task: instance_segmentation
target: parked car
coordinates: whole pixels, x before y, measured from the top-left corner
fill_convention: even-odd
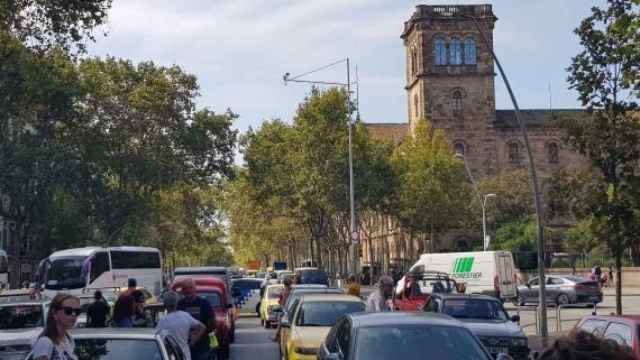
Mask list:
[[[547,275],[545,278],[547,303],[562,305],[578,303],[585,304],[601,303],[604,297],[599,282],[586,279],[578,276],[564,275]],[[518,286],[517,304],[522,305],[529,303],[538,303],[539,281],[539,277],[534,277],[524,285]]]
[[[31,350],[33,341],[42,331],[45,325],[48,308],[48,302],[41,301],[37,302],[8,303],[0,305],[0,359],[5,360],[22,360]]]
[[[294,275],[299,278],[298,284],[317,284],[329,286],[329,282],[328,275],[323,271],[317,268],[313,267],[308,267],[306,268],[298,268],[294,269]]]
[[[298,304],[292,317],[282,321],[281,327],[289,329],[288,336],[285,340],[284,353],[280,354],[282,359],[296,360],[301,359],[315,360],[320,345],[333,325],[342,315],[365,311],[365,304],[361,298],[344,294],[333,294],[317,295],[312,294],[303,296]]]
[[[529,355],[528,341],[526,336],[518,324],[519,320],[518,314],[510,317],[499,300],[493,297],[481,295],[432,294],[429,300],[424,307],[424,311],[445,314],[462,322],[479,338],[495,359],[501,353],[509,354],[513,358],[519,360],[527,360]]]
[[[268,285],[265,289],[263,296],[260,302],[260,313],[261,323],[265,328],[269,328],[271,325],[275,325],[277,323],[277,319],[276,310],[281,307],[279,303],[280,296],[284,288],[283,284],[275,284],[273,285]]]
[[[223,280],[212,277],[194,277],[197,295],[206,299],[210,304],[214,313],[216,333],[219,341],[221,358],[227,358],[229,353],[230,345],[235,339],[235,313],[233,303],[226,302],[228,290]],[[180,292],[184,277],[177,277],[171,287],[173,291]]]
[[[236,307],[240,314],[254,314],[259,316],[260,302],[260,290],[264,283],[264,279],[244,278],[233,279],[232,284],[232,293]]]
[[[72,330],[71,334],[75,343],[75,354],[79,360],[137,360],[141,358],[159,360],[173,360],[184,359],[187,349],[183,349],[176,338],[167,332],[151,328],[92,328]],[[26,360],[31,360],[33,356],[29,355]]]
[[[386,360],[390,359],[415,360],[428,358],[442,360],[457,360],[461,359],[476,360],[490,360],[491,356],[486,350],[476,336],[463,324],[448,316],[441,314],[414,312],[385,312],[383,313],[361,313],[345,315],[332,327],[319,349],[317,358],[321,360],[339,359],[348,360]],[[501,354],[497,360],[512,359],[509,355]]]
[[[432,271],[426,271],[420,269],[407,273],[404,277],[404,286],[394,292],[393,302],[395,310],[406,311],[421,311],[423,307],[429,298],[430,294],[435,292],[450,293],[458,292],[459,285],[445,273]]]
[[[640,359],[640,315],[604,316],[593,315],[584,317],[576,326],[577,330],[585,331],[593,334],[599,337],[612,340],[620,345],[630,347],[636,358]]]

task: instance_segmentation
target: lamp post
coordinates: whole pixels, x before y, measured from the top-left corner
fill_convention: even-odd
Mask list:
[[[487,199],[492,197],[496,197],[496,194],[492,193],[488,194],[483,195],[482,207],[482,212],[483,234],[483,251],[487,251],[488,246],[489,242],[487,238],[486,223],[486,203]]]
[[[351,84],[350,61],[348,57],[346,58],[299,75],[293,76],[289,73],[285,73],[283,77],[285,86],[289,82],[305,83],[323,85],[333,85],[346,87],[347,93],[348,151],[349,185],[350,219],[350,247],[352,254],[352,273],[358,273],[358,251],[357,247],[359,242],[359,233],[356,226],[354,198],[354,185],[352,143],[352,129],[353,123],[351,115]],[[346,63],[346,83],[338,82],[303,80],[299,78],[342,63]],[[356,85],[357,83],[357,65],[356,67]]]
[[[478,199],[481,204],[482,210],[483,241],[483,251],[487,251],[488,246],[486,230],[486,203],[487,199],[492,197],[496,197],[497,195],[493,193],[481,195],[478,189],[473,175],[468,166],[464,153],[458,152],[454,156],[462,161],[463,161],[464,166],[473,187],[473,189]]]
[[[539,333],[545,340],[548,336],[547,322],[546,299],[545,277],[544,268],[544,241],[541,203],[539,185],[529,141],[526,126],[522,120],[518,104],[507,77],[493,49],[492,45],[483,31],[477,18],[466,14],[459,13],[459,17],[472,20],[479,33],[481,38],[495,62],[504,82],[515,110],[515,117],[521,131],[528,157],[528,167],[533,195],[536,214],[537,230],[538,273],[539,283],[539,322]]]

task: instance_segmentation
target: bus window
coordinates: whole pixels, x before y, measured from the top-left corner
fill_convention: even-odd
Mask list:
[[[99,276],[105,272],[109,271],[109,267],[108,254],[105,252],[98,252],[93,256],[91,260],[90,275],[90,283],[93,283]]]
[[[161,267],[160,254],[156,252],[142,251],[131,251],[111,250],[111,260],[113,269],[148,269],[155,268],[160,269]]]
[[[51,260],[50,265],[47,270],[45,288],[50,290],[73,289],[84,288],[86,285],[86,274],[82,272],[85,258],[79,257],[72,257],[68,258],[62,258]]]

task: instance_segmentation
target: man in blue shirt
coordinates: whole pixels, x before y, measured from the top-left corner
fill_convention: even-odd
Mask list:
[[[182,284],[182,294],[184,297],[178,303],[178,310],[184,311],[188,313],[195,319],[199,321],[206,326],[208,334],[215,330],[215,323],[214,314],[211,306],[207,300],[196,295],[195,282],[190,278],[186,278]],[[211,356],[211,350],[208,336],[203,336],[194,345],[190,347],[191,355],[191,360],[209,360]]]

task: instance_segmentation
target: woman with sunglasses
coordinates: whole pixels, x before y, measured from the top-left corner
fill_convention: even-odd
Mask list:
[[[62,293],[58,293],[51,302],[48,312],[46,325],[43,331],[34,344],[31,357],[35,360],[77,360],[74,350],[75,344],[68,332],[75,325],[77,318],[81,311],[79,299],[72,295]]]

